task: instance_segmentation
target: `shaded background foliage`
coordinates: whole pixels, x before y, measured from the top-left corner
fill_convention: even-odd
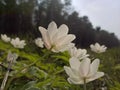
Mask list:
[[[47,28],[47,26],[51,21],[55,21],[58,25],[60,25],[64,23],[67,24],[70,30],[70,33],[75,34],[77,38],[76,39],[74,42],[75,42],[77,47],[87,48],[92,43],[99,42],[100,44],[104,44],[108,47],[116,47],[120,46],[120,42],[114,33],[110,33],[98,26],[99,27],[94,28],[92,24],[87,16],[80,16],[78,12],[75,11],[71,5],[71,0],[63,0],[65,1],[59,0],[0,0],[0,33],[5,33],[11,35],[16,35],[21,37],[25,37],[28,39],[34,38],[38,36],[39,36],[38,26],[42,26]],[[28,37],[30,38],[27,38]]]

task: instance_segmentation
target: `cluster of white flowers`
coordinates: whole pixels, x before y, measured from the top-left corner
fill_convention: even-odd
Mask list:
[[[48,26],[48,27],[46,30],[45,28],[40,26],[39,29],[40,33],[41,31],[42,38],[38,37],[40,38],[35,39],[35,44],[39,47],[43,48],[45,44],[45,47],[53,52],[62,52],[67,50],[68,51],[70,55],[70,59],[69,61],[70,67],[66,66],[64,66],[65,71],[69,77],[68,78],[68,82],[74,84],[84,84],[84,80],[87,83],[103,76],[104,74],[103,72],[99,72],[97,71],[100,63],[100,61],[99,59],[95,59],[91,64],[91,59],[89,58],[89,54],[87,54],[87,50],[86,49],[76,48],[74,43],[71,42],[76,38],[75,35],[71,34],[68,34],[69,29],[68,29],[67,25],[63,24],[58,28],[55,22],[51,22]],[[26,46],[25,40],[20,40],[18,37],[14,39],[10,39],[7,35],[1,35],[1,39],[6,42],[11,42],[12,45],[16,48],[24,48],[25,44]],[[96,43],[95,45],[90,45],[90,47],[92,51],[97,53],[101,53],[106,51],[107,47],[103,45],[101,47],[100,44]]]
[[[20,49],[24,48],[25,44],[26,46],[25,40],[21,40],[17,37],[14,39],[12,39],[5,34],[1,34],[1,39],[5,42],[9,42],[16,48],[22,48]]]
[[[84,84],[84,80],[87,83],[103,76],[104,74],[103,72],[99,72],[97,71],[99,66],[100,61],[99,59],[95,59],[91,64],[91,60],[92,59],[88,58],[89,54],[87,54],[87,50],[85,49],[80,49],[80,48],[78,49],[76,48],[74,43],[71,42],[75,39],[75,35],[71,34],[68,34],[68,27],[64,24],[62,24],[58,29],[56,24],[55,22],[51,22],[48,26],[47,30],[43,27],[40,26],[39,29],[42,35],[42,37],[45,47],[50,50],[54,52],[62,52],[66,50],[68,50],[69,53],[71,57],[69,61],[70,65],[70,67],[66,66],[64,66],[64,68],[68,76],[69,76],[68,81],[69,83],[76,84]],[[106,51],[107,47],[103,46],[105,45],[100,46],[97,42],[95,45],[90,45],[91,50],[97,53],[101,53]],[[41,46],[40,43],[36,45],[40,46],[39,45]],[[41,43],[41,40],[40,41]]]

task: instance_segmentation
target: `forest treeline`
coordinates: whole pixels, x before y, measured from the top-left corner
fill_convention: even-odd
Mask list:
[[[99,44],[104,44],[108,47],[116,47],[120,46],[120,42],[119,40],[114,33],[109,33],[108,31],[104,30],[99,26],[98,25],[95,29],[93,26],[88,17],[89,16],[80,16],[79,14],[80,12],[75,11],[71,5],[71,0],[30,0],[0,0],[0,33],[4,33],[10,35],[15,35],[19,36],[20,35],[27,36],[30,38],[35,38],[39,36],[40,34],[38,30],[38,26],[42,26],[47,28],[48,25],[51,21],[55,21],[56,22],[58,26],[64,23],[65,24],[67,24],[70,30],[70,32],[68,32],[76,35],[76,39],[74,42],[76,43],[77,47],[87,48],[91,44],[97,42],[101,43]]]

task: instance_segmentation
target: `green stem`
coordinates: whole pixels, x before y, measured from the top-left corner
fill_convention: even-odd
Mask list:
[[[41,58],[43,59],[51,53],[50,49],[48,52],[44,54]],[[29,65],[28,66],[28,67],[32,66],[38,62],[40,60],[36,60],[36,61],[32,63]]]
[[[84,79],[84,90],[87,90],[86,85],[86,79]]]
[[[20,70],[20,72],[23,70],[28,68],[34,65],[38,62],[39,62],[39,59],[37,60],[36,61],[32,63]],[[41,59],[43,59],[51,53],[50,49],[49,51],[42,56]]]
[[[54,73],[55,75],[63,72],[64,70],[65,69],[61,69],[61,70]]]
[[[12,59],[9,63],[6,74],[5,75],[1,85],[0,90],[4,90],[4,89],[6,85],[6,84],[9,74],[13,61]]]
[[[7,81],[6,86],[4,90],[8,90],[9,86],[15,77],[10,77],[12,78],[8,79],[8,83]]]

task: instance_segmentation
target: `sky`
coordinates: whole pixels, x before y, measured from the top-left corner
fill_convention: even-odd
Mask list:
[[[111,33],[115,33],[115,34],[120,40],[120,0],[72,0],[72,4],[75,10],[78,11],[80,16],[81,16],[85,15],[89,17],[89,19],[93,25],[94,27],[99,26],[103,29],[104,29]]]

